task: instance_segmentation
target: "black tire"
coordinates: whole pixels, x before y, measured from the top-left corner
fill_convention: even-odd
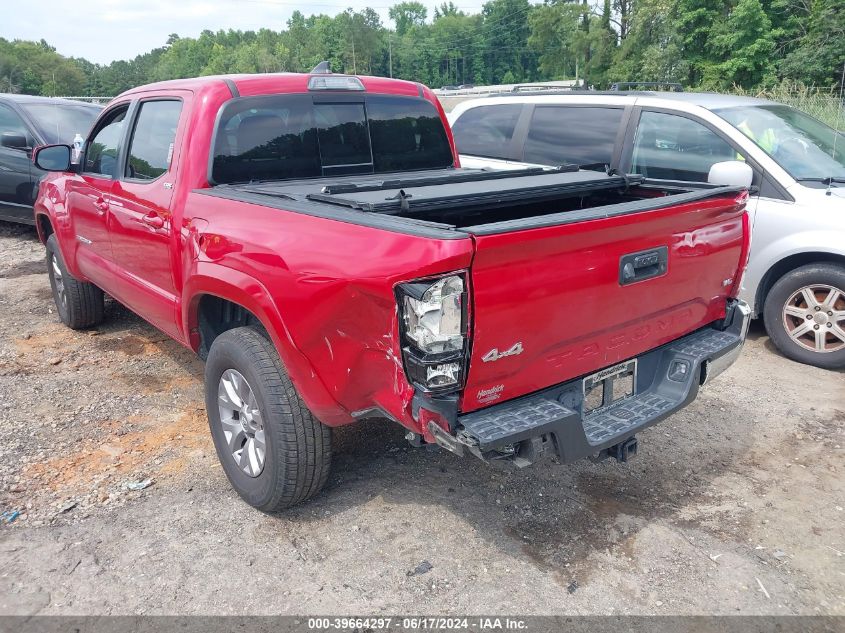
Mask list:
[[[51,235],[46,242],[47,268],[54,299],[60,319],[67,326],[73,329],[82,329],[94,326],[102,322],[104,318],[104,296],[103,291],[91,283],[78,280],[68,272],[61,253],[58,247],[55,235]],[[56,272],[57,267],[61,275],[60,283],[63,288],[63,296],[60,296]]]
[[[787,273],[774,284],[766,297],[763,313],[766,330],[775,346],[787,357],[798,362],[827,369],[836,369],[845,367],[845,347],[832,351],[815,351],[799,343],[791,337],[787,327],[795,328],[802,322],[798,316],[789,319],[784,316],[784,309],[788,301],[803,288],[818,286],[834,288],[845,293],[845,266],[831,263],[818,263],[805,265]],[[827,315],[828,311],[823,308],[810,310],[807,302],[797,298],[797,306],[801,309],[807,308],[807,321],[812,323],[813,331],[807,333],[803,339],[806,345],[814,344],[816,333],[828,331],[823,343],[826,347],[831,348],[838,345],[836,337],[831,331],[834,327],[845,331],[845,320],[837,319],[836,313],[845,310],[845,294],[842,293],[830,311],[832,316]],[[826,291],[819,290],[818,294],[813,293],[821,302],[827,296]],[[812,311],[824,313],[818,317],[818,323],[814,320]]]
[[[317,494],[325,484],[329,473],[331,458],[331,429],[318,421],[305,406],[286,372],[272,343],[255,327],[240,327],[225,332],[215,339],[209,351],[205,369],[205,384],[206,404],[210,428],[219,459],[232,486],[247,503],[264,512],[274,512],[290,507]],[[227,370],[234,370],[245,378],[255,397],[262,420],[265,450],[263,468],[257,476],[249,476],[236,461],[225,435],[218,400],[218,391],[221,378]]]

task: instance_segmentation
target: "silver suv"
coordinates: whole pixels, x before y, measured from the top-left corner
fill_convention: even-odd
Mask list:
[[[769,336],[782,353],[797,361],[826,368],[845,368],[845,136],[804,113],[784,105],[761,99],[702,93],[613,92],[566,92],[492,97],[462,102],[449,115],[463,167],[507,169],[528,164],[557,165],[563,164],[606,165],[621,172],[641,174],[649,180],[725,184],[716,181],[736,171],[722,168],[741,161],[751,169],[752,196],[748,206],[753,225],[751,256],[743,284],[743,299],[752,307],[755,317],[763,316]]]

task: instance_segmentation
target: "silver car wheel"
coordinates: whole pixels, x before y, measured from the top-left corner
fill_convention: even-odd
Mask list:
[[[227,369],[220,377],[218,388],[218,405],[221,423],[229,452],[235,462],[244,473],[250,477],[258,477],[263,470],[266,456],[266,443],[263,419],[252,388],[241,373],[233,369]]]
[[[817,353],[829,353],[845,349],[845,291],[836,287],[824,284],[813,284],[801,288],[792,294],[785,304],[782,311],[784,328],[794,342],[804,348]]]
[[[62,272],[58,262],[57,256],[53,253],[51,260],[52,275],[54,282],[56,294],[59,301],[62,307],[66,308],[67,304],[67,296]]]

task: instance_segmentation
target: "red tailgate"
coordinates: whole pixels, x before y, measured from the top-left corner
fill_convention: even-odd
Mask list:
[[[520,231],[474,236],[476,251],[471,270],[473,330],[470,366],[460,410],[467,412],[542,389],[591,372],[650,350],[723,317],[743,256],[745,194],[731,194],[650,211]],[[620,263],[623,256],[640,252],[648,253],[666,246],[666,273],[622,286],[620,279]]]

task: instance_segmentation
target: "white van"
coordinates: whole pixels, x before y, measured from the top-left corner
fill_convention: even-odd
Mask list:
[[[748,209],[753,221],[751,256],[744,280],[742,297],[764,321],[772,341],[785,355],[797,361],[826,368],[845,368],[845,135],[794,108],[766,100],[718,94],[673,92],[567,92],[519,93],[461,102],[449,115],[463,167],[507,169],[532,164],[552,165],[573,164],[637,174],[664,184],[694,181],[732,184],[749,179],[752,196]]]

